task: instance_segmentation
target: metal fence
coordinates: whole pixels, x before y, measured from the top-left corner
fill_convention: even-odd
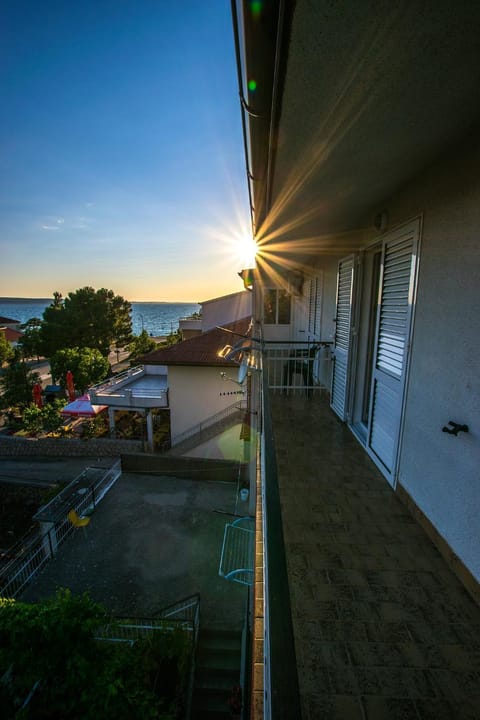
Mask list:
[[[0,570],[0,597],[9,598],[17,598],[27,585],[43,567],[56,553],[58,549],[74,531],[74,527],[68,519],[67,514],[70,509],[74,509],[78,515],[83,515],[88,509],[92,509],[99,503],[121,474],[120,460],[108,469],[96,468],[88,468],[45,506],[35,516],[42,524],[44,528],[29,532],[9,550],[9,557],[6,563]],[[95,478],[90,485],[85,484],[89,471],[95,470]],[[76,492],[75,488],[86,489],[81,493]]]
[[[129,369],[112,377],[107,380],[92,386],[89,390],[90,395],[95,395],[102,394],[102,391],[109,390],[118,386],[121,386],[127,382],[130,382],[132,378],[137,378],[144,374],[144,366],[140,365]]]
[[[233,404],[225,408],[211,416],[205,419],[200,423],[189,428],[185,431],[177,436],[172,440],[171,447],[175,447],[187,440],[195,435],[199,434],[216,424],[216,423],[226,419],[237,412],[245,409],[245,405],[240,398]]]
[[[285,394],[292,394],[305,393],[308,397],[314,393],[326,391],[330,387],[331,361],[330,343],[280,342],[265,342],[263,356],[263,369],[269,389],[274,392],[281,392]]]
[[[116,618],[114,622],[101,629],[96,635],[97,640],[104,641],[128,643],[132,646],[135,642],[151,637],[158,632],[171,632],[179,628],[190,636],[191,646],[191,658],[183,718],[186,720],[190,719],[195,675],[195,660],[198,641],[200,621],[200,594],[194,594],[158,611],[153,618]]]
[[[192,640],[195,646],[198,638],[200,617],[200,597],[198,593],[184,599],[155,613],[155,617],[149,618],[128,618],[116,617],[114,621],[97,632],[96,639],[107,640],[118,642],[127,642],[131,644],[137,641],[150,637],[158,630],[169,631],[180,628],[192,634]]]

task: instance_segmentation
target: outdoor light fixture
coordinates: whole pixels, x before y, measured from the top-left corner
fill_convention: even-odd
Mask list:
[[[223,348],[218,351],[217,356],[218,357],[224,359],[228,359],[227,356],[231,353],[233,349],[232,346],[227,344]]]

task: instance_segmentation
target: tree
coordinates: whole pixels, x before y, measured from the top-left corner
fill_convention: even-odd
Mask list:
[[[182,341],[182,335],[181,331],[178,329],[175,331],[173,331],[169,333],[166,337],[166,341],[165,343],[167,347],[169,347],[178,343]]]
[[[158,630],[133,643],[100,641],[95,636],[122,637],[116,622],[103,606],[92,601],[87,595],[75,596],[68,590],[60,590],[55,597],[30,604],[0,597],[0,665],[3,677],[0,683],[0,705],[4,718],[55,720],[66,718],[89,720],[168,720],[184,716],[185,708],[184,700],[187,690],[192,649],[191,636],[184,628],[165,623],[164,629],[157,621]]]
[[[65,405],[65,401],[56,400],[52,403],[47,403],[41,408],[37,407],[36,405],[32,404],[25,408],[23,414],[23,421],[24,429],[33,434],[38,434],[42,432],[49,433],[58,431],[62,427],[64,419],[60,413],[61,409]]]
[[[39,380],[39,373],[31,372],[26,364],[20,361],[18,353],[15,353],[13,360],[4,370],[0,381],[0,385],[2,393],[0,400],[2,407],[18,406],[23,407],[28,406],[32,401],[32,394],[33,387]]]
[[[13,356],[13,351],[9,343],[2,332],[0,332],[0,367]]]
[[[142,356],[150,352],[156,348],[156,342],[148,334],[146,330],[142,330],[139,336],[134,336],[132,342],[128,344],[127,348],[130,353],[129,359],[131,366]]]
[[[57,351],[50,359],[50,364],[52,376],[59,381],[60,385],[65,388],[66,382],[66,374],[70,370],[73,375],[75,387],[78,391],[83,392],[89,387],[102,381],[108,375],[110,368],[108,360],[103,356],[99,350],[86,347],[82,348],[69,348]]]
[[[23,331],[23,335],[20,339],[18,344],[25,358],[36,356],[39,360],[41,342],[40,333],[40,329],[42,322],[39,318],[31,318],[20,327]]]
[[[80,347],[85,347],[99,350],[104,357],[108,357],[111,345],[115,343],[117,347],[124,346],[130,342],[132,337],[131,306],[124,298],[105,288],[97,290],[91,287],[85,287],[68,294],[64,301],[59,293],[55,293],[53,302],[44,311],[40,334],[42,353],[49,358],[60,349]]]

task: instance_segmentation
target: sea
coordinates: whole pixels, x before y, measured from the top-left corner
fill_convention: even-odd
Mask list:
[[[132,312],[132,330],[134,335],[139,335],[144,328],[153,337],[165,336],[179,328],[179,319],[200,311],[200,305],[196,304],[180,302],[173,303],[163,302],[131,302]],[[33,318],[41,318],[46,307],[51,304],[52,299],[12,298],[0,297],[0,316],[9,318],[24,323]]]

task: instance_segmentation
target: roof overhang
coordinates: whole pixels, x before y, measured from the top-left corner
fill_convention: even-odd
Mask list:
[[[292,243],[306,253],[334,253],[340,243],[343,248],[358,242],[359,230],[374,226],[374,215],[385,201],[471,129],[480,116],[480,4],[441,2],[428,5],[413,2],[383,5],[365,0],[358,3],[333,3],[326,0],[306,1],[264,0],[260,16],[252,14],[250,1],[236,2],[239,23],[238,54],[240,61],[241,93],[244,97],[243,118],[246,131],[247,160],[254,229],[260,248],[276,248],[280,253]],[[247,79],[257,80],[255,92],[248,92]]]

